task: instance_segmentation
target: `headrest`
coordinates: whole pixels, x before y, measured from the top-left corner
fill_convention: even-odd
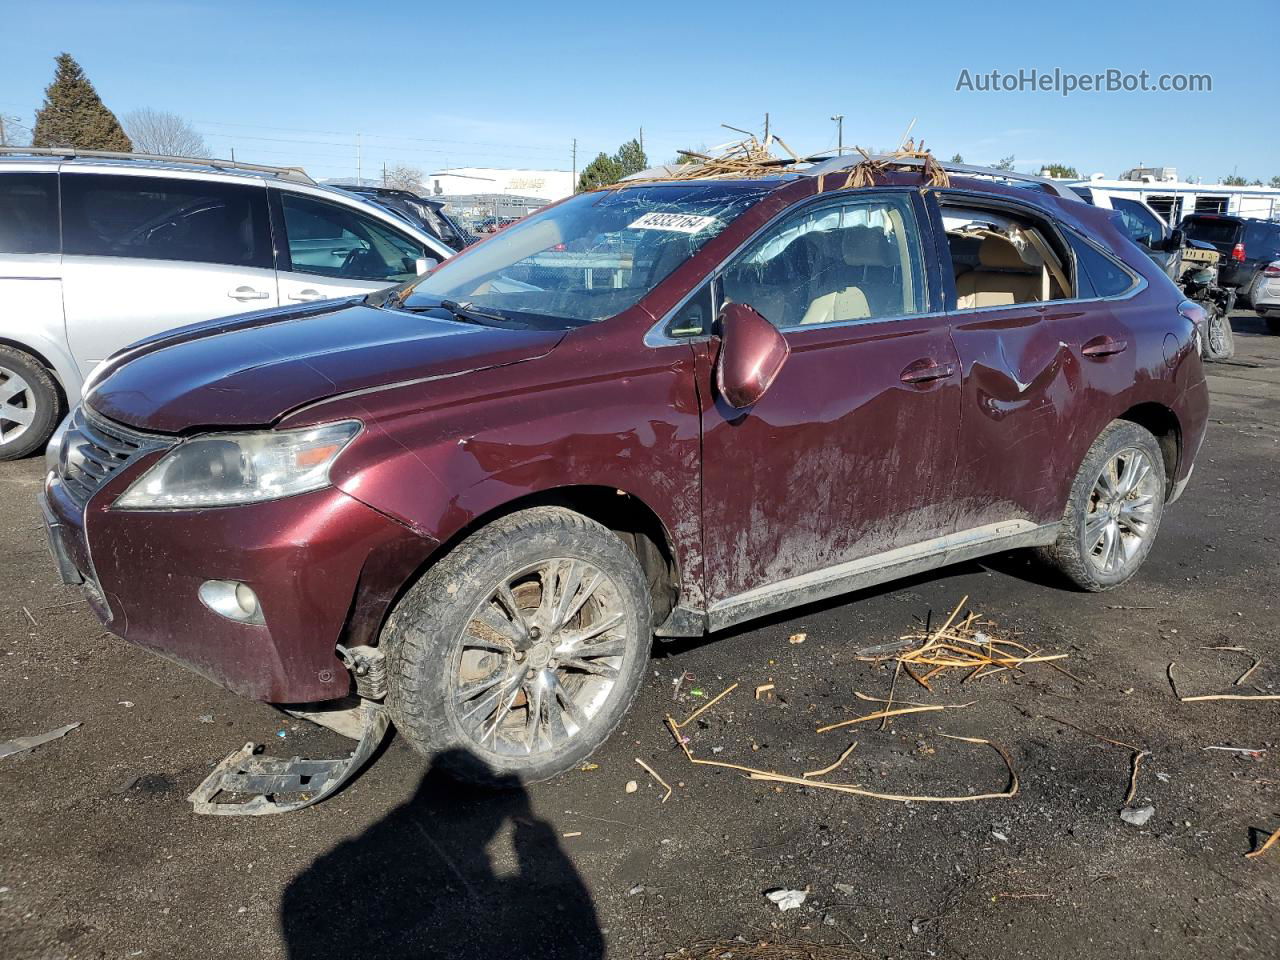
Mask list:
[[[1016,246],[1010,241],[1002,237],[988,235],[983,238],[978,251],[980,267],[991,269],[1030,271],[1035,268],[1023,259]]]
[[[843,229],[842,246],[842,253],[845,263],[851,266],[874,266],[891,267],[895,265],[892,259],[889,242],[883,231],[877,228],[866,226],[854,226]]]

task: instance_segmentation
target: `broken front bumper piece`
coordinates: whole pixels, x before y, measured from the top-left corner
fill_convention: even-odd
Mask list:
[[[358,742],[353,752],[344,759],[314,760],[297,757],[285,760],[255,754],[256,746],[251,742],[227,756],[188,798],[197,814],[254,816],[289,812],[315,804],[333,794],[356,774],[377,749],[389,728],[389,717],[382,703],[362,699],[358,706],[342,711],[348,724],[323,723],[347,735],[351,725],[358,728]]]

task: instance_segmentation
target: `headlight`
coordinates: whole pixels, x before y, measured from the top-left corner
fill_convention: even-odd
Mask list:
[[[221,506],[278,499],[328,486],[329,469],[339,454],[361,429],[357,421],[343,421],[299,430],[207,435],[182,442],[130,486],[113,506],[126,509],[167,509]]]

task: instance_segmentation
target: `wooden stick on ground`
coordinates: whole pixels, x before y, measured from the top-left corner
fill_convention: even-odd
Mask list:
[[[1243,855],[1248,859],[1255,859],[1261,856],[1273,845],[1280,839],[1280,829],[1276,829],[1258,850]]]
[[[689,762],[696,765],[711,766],[738,771],[753,779],[766,780],[825,789],[862,796],[899,802],[944,803],[958,803],[992,799],[1011,798],[1019,792],[1020,784],[1011,757],[1002,746],[990,740],[941,734],[947,738],[963,742],[988,745],[998,753],[1006,766],[1010,779],[1008,788],[1004,792],[951,796],[923,796],[888,794],[866,790],[854,784],[836,784],[814,779],[807,779],[722,761],[707,760],[695,757],[679,731],[691,721],[694,715],[678,722],[668,714],[665,723]],[[716,702],[733,689],[734,685],[710,702]]]
[[[1230,694],[1218,694],[1187,696],[1179,696],[1173,677],[1173,667],[1177,661],[1171,661],[1167,669],[1169,681],[1175,695],[1182,702],[1225,701],[1280,701],[1280,694],[1256,694],[1252,695]]]
[[[646,763],[639,758],[634,758],[636,763],[648,772],[661,786],[665,788],[666,792],[661,801],[663,803],[667,802],[673,791],[669,784]]]
[[[937,705],[917,706],[878,711],[867,715],[830,724],[817,728],[816,733],[822,733],[845,726],[857,724],[865,721],[921,712],[930,712],[963,708],[971,706],[973,702],[963,704],[949,705]]]
[[[857,746],[857,741],[853,741],[846,750],[842,752],[835,762],[819,770],[811,771],[803,773],[802,777],[806,779],[823,776],[837,769],[847,758]]]

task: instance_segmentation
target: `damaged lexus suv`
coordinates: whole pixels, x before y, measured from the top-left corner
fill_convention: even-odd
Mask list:
[[[212,321],[142,340],[103,363],[51,446],[42,503],[56,562],[111,632],[172,659],[243,696],[307,711],[352,703],[379,736],[388,719],[423,755],[479,758],[461,776],[547,778],[580,763],[616,728],[641,684],[653,637],[691,636],[932,568],[1014,548],[1033,548],[1083,590],[1107,590],[1131,578],[1151,550],[1165,508],[1183,492],[1205,431],[1208,402],[1197,342],[1202,315],[1108,216],[1041,181],[967,167],[929,178],[908,162],[875,167],[867,187],[844,156],[754,177],[639,180],[569,197],[463,252],[430,273],[389,291]]]

